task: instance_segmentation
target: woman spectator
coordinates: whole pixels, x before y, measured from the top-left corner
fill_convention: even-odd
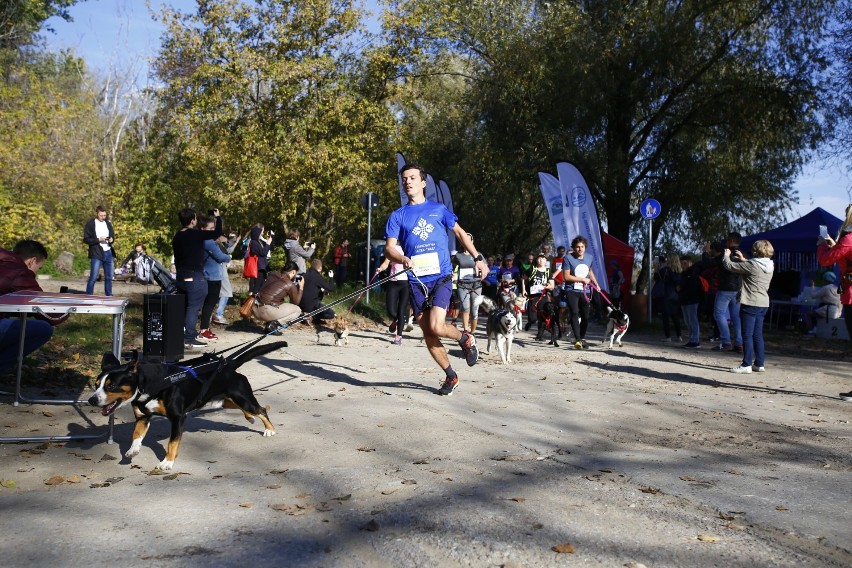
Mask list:
[[[212,318],[212,322],[222,325],[229,325],[230,323],[225,316],[225,308],[231,297],[233,297],[233,290],[228,271],[229,262],[220,264],[222,273],[221,287],[219,294],[219,298],[215,313]],[[222,247],[225,253],[231,258],[239,242],[236,233],[230,233],[226,242]]]
[[[839,265],[841,293],[841,303],[844,307],[844,318],[850,340],[852,340],[852,203],[846,209],[846,217],[839,230],[837,238],[827,237],[818,246],[817,251],[818,261],[821,266],[829,266],[835,263]]]
[[[664,337],[663,342],[672,342],[670,322],[673,326],[678,342],[684,342],[681,333],[680,303],[678,297],[678,287],[680,283],[681,273],[680,257],[676,254],[671,254],[666,262],[664,258],[658,272],[657,277],[662,286],[661,306]]]
[[[568,305],[571,319],[571,325],[575,338],[574,349],[588,349],[589,345],[585,340],[585,336],[588,326],[590,311],[589,297],[586,296],[587,286],[592,283],[599,285],[591,267],[591,260],[585,257],[587,241],[583,236],[576,236],[571,243],[573,253],[564,256],[562,276],[565,288],[564,298]]]
[[[206,340],[217,340],[218,336],[209,329],[213,312],[219,300],[222,281],[222,267],[230,261],[230,256],[221,249],[220,244],[227,241],[226,235],[221,235],[215,239],[204,240],[205,258],[203,268],[204,276],[207,281],[207,292],[201,310],[200,327],[199,336]],[[199,221],[201,229],[207,231],[212,231],[215,227],[215,221],[212,217],[202,216]]]
[[[732,273],[742,275],[741,286],[737,296],[737,301],[740,305],[740,315],[743,343],[743,359],[740,366],[732,368],[730,372],[739,373],[765,372],[765,358],[763,332],[764,319],[770,304],[768,292],[775,266],[771,259],[775,250],[768,240],[757,240],[752,247],[752,259],[746,259],[738,248],[732,254],[730,249],[725,249],[721,265]]]
[[[287,251],[289,260],[297,265],[299,274],[303,274],[307,271],[306,264],[306,260],[311,258],[316,249],[316,244],[308,241],[305,242],[305,248],[303,248],[299,242],[300,234],[298,230],[293,229],[289,231],[288,236],[284,246]]]
[[[250,231],[248,254],[258,257],[257,263],[258,267],[258,277],[249,279],[249,290],[250,294],[257,295],[262,288],[267,276],[268,268],[268,257],[272,243],[273,232],[269,233],[268,237],[264,237],[265,226],[261,223],[257,223]]]
[[[389,332],[394,334],[393,344],[400,345],[402,340],[402,332],[408,319],[410,288],[407,274],[402,264],[392,262],[386,257],[376,271],[376,275],[390,267],[390,274],[397,274],[386,285],[385,291],[386,295],[386,308],[391,321],[389,328]],[[401,247],[396,245],[397,250],[402,251]]]

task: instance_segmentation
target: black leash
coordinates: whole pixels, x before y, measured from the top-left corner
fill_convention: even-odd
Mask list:
[[[409,271],[403,268],[403,270],[371,283],[367,286],[359,290],[357,290],[329,304],[308,313],[306,313],[292,320],[282,324],[277,328],[262,335],[258,338],[245,343],[230,347],[217,353],[220,354],[239,348],[235,353],[227,357],[227,359],[233,359],[243,354],[265,338],[278,332],[286,329],[311,317],[363,293],[367,290],[385,283],[399,275]]]

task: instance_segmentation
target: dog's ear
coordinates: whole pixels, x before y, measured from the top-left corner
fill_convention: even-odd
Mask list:
[[[102,371],[108,371],[116,368],[121,366],[123,364],[115,356],[112,352],[108,352],[103,355],[102,359],[101,366]]]

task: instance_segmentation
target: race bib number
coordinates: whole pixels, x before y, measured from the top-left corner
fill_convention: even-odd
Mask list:
[[[574,276],[582,278],[588,278],[590,271],[589,265],[581,264],[577,266],[574,272]],[[573,282],[573,289],[582,291],[585,285],[583,282]]]
[[[530,293],[533,294],[540,294],[544,291],[544,286],[542,285],[532,285],[530,288]]]
[[[437,251],[412,257],[412,270],[416,276],[427,276],[436,274],[440,274],[440,262]]]

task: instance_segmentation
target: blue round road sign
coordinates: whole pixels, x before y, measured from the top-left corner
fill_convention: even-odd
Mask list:
[[[657,200],[653,199],[645,199],[640,206],[640,214],[646,219],[654,219],[660,215],[661,209],[661,205]]]

